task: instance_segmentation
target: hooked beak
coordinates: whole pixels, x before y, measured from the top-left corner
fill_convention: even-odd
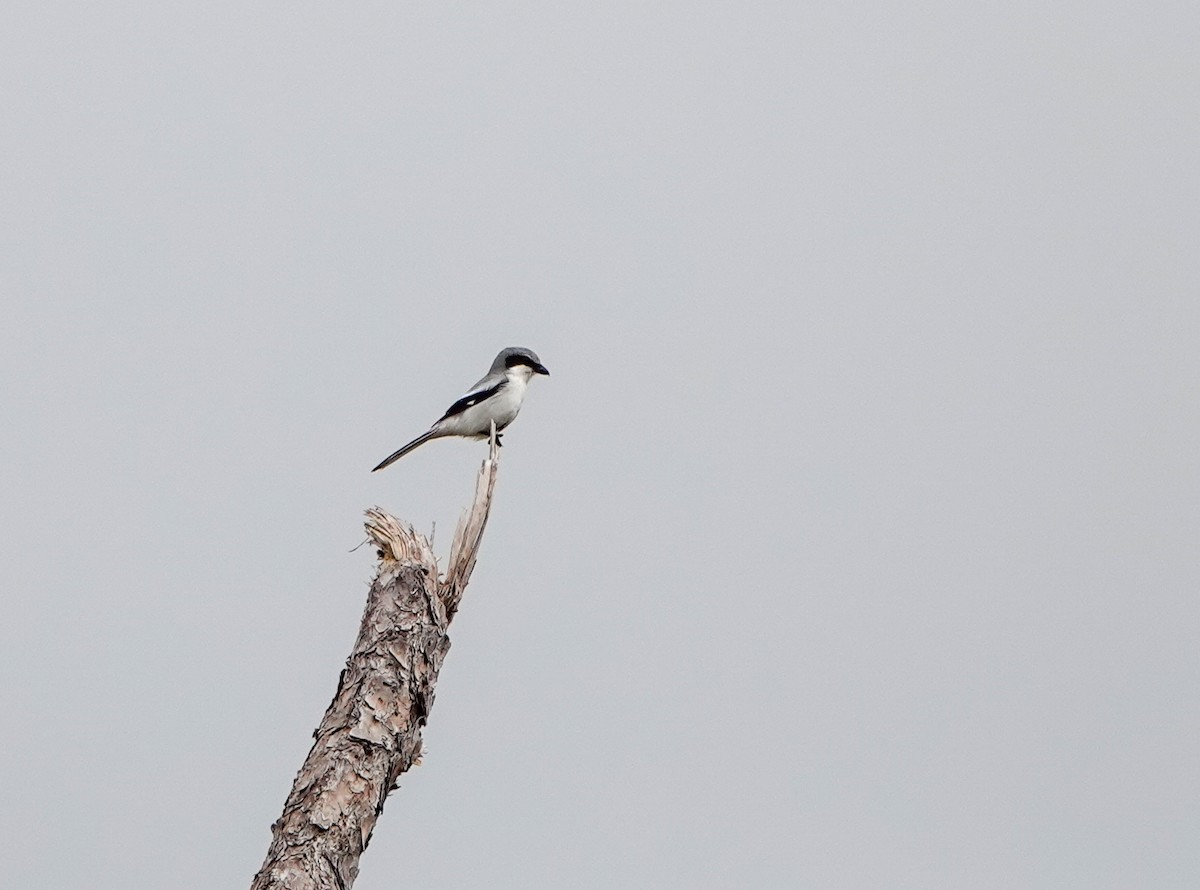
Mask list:
[[[545,366],[539,363],[532,366],[532,370],[537,374],[549,376],[550,372]]]

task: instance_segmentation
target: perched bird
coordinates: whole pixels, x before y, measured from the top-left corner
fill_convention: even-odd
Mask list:
[[[550,375],[533,350],[517,347],[510,347],[501,351],[493,362],[488,374],[471,387],[467,394],[454,403],[430,429],[389,456],[376,466],[371,472],[381,470],[431,439],[449,436],[476,438],[489,438],[493,421],[498,432],[504,430],[516,417],[521,407],[529,381],[534,374]]]

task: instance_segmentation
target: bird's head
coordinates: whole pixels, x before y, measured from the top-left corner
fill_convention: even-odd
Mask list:
[[[510,347],[501,351],[494,362],[492,367],[494,371],[503,370],[507,371],[514,368],[527,368],[530,375],[534,374],[549,375],[549,371],[541,362],[537,355],[531,350],[520,347]]]

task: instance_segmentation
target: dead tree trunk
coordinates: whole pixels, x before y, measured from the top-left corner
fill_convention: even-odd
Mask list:
[[[379,567],[368,596],[358,636],[338,682],[336,693],[314,735],[315,742],[296,778],[279,820],[272,825],[272,838],[264,864],[252,882],[251,890],[349,890],[358,875],[359,863],[388,794],[397,787],[398,777],[421,759],[421,732],[431,708],[438,674],[450,644],[448,630],[474,566],[488,515],[497,472],[497,446],[493,435],[490,455],[481,468],[473,504],[456,529],[447,572],[441,577],[428,539],[377,507],[367,511],[366,530],[379,551]]]

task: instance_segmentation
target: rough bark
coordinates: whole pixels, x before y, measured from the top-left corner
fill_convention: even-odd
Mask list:
[[[421,759],[421,732],[432,706],[438,674],[450,645],[448,625],[456,612],[473,569],[488,516],[497,470],[497,444],[493,435],[490,454],[479,472],[474,502],[457,527],[446,574],[441,577],[429,541],[406,524],[378,508],[367,510],[366,530],[379,552],[379,566],[368,596],[357,639],[338,681],[337,692],[314,734],[314,744],[297,775],[279,820],[272,825],[272,838],[264,864],[252,882],[251,890],[349,890],[358,875],[359,863],[388,794],[397,787],[398,777]]]

